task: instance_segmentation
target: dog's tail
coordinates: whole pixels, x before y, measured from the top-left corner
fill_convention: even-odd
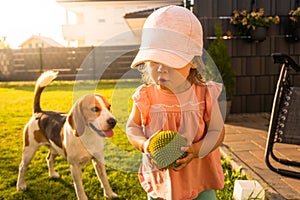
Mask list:
[[[51,83],[57,76],[58,72],[51,71],[47,71],[42,74],[41,75],[38,79],[35,86],[34,95],[33,109],[33,113],[41,112],[42,110],[40,106],[40,98],[41,94],[45,87]]]

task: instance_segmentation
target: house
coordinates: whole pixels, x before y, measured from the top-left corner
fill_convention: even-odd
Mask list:
[[[132,31],[139,36],[141,35],[141,30],[146,19],[153,11],[157,9],[158,8],[153,8],[145,10],[144,10],[128,13],[127,13],[123,16],[127,24]]]
[[[42,36],[33,35],[21,44],[18,46],[21,48],[37,48],[44,47],[42,48],[53,47],[62,47],[64,46],[60,44],[51,38]]]
[[[166,0],[162,1],[152,0],[143,0],[145,1],[130,0],[125,1],[117,0],[56,0],[57,3],[66,9],[66,23],[62,27],[63,38],[68,42],[68,46],[87,46],[108,45],[106,46],[115,45],[134,45],[138,44],[140,39],[137,29],[141,28],[146,18],[154,9],[168,5],[183,5],[183,0]]]

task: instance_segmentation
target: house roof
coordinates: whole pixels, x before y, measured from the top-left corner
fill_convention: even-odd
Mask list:
[[[136,11],[135,12],[125,13],[124,16],[123,16],[127,24],[134,33],[136,35],[140,36],[141,32],[139,31],[142,29],[143,25],[144,24],[147,17],[156,10],[164,6],[159,6],[161,7],[157,7],[149,9]],[[180,3],[179,3],[176,5],[183,6],[182,2]]]
[[[138,11],[127,13],[124,14],[124,18],[126,19],[131,18],[145,18],[149,16],[152,12],[159,8],[158,6],[158,8],[154,8],[145,10]]]
[[[60,44],[51,38],[42,36],[33,35],[21,44],[19,46],[21,47],[25,45],[27,43],[31,41],[29,40],[35,39],[41,41],[41,43],[44,43],[52,47],[62,47],[64,46]]]
[[[160,8],[162,7],[157,7],[155,8],[154,8],[143,10],[133,12],[127,13],[124,14],[124,18],[126,19],[131,18],[147,18],[151,13]],[[183,6],[183,4],[179,4],[177,5]]]

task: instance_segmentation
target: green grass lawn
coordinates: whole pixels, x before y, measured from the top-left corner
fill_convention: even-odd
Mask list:
[[[62,177],[59,179],[53,179],[49,178],[45,159],[48,151],[46,147],[40,148],[29,166],[26,175],[27,191],[17,191],[15,186],[17,181],[19,162],[20,164],[23,143],[22,138],[22,132],[24,126],[31,116],[34,85],[34,82],[11,82],[7,83],[0,83],[0,139],[1,143],[0,148],[0,200],[33,199],[51,199],[55,200],[62,199],[76,199],[75,193],[68,163],[61,157],[56,157],[56,164],[55,168]],[[109,99],[112,104],[112,111],[118,120],[117,126],[114,130],[116,135],[110,139],[105,139],[105,157],[109,181],[114,191],[119,195],[119,199],[138,200],[146,199],[146,194],[141,187],[136,173],[139,165],[141,155],[129,144],[125,134],[125,126],[129,113],[130,97],[136,88],[140,83],[138,81],[128,80],[126,81],[103,81],[98,84],[90,81],[80,82],[55,81],[49,86],[44,91],[41,98],[41,107],[45,110],[53,110],[65,112],[69,111],[74,101],[83,94],[96,91],[105,95]],[[86,193],[90,199],[104,199],[102,189],[91,164],[83,168],[83,182]],[[233,188],[233,180],[244,178],[239,172],[234,172],[228,162],[222,159],[226,180],[224,189],[217,192],[219,199],[231,199]]]

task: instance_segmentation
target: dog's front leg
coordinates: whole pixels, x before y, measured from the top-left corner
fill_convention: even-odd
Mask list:
[[[104,163],[98,161],[93,159],[93,165],[95,169],[97,175],[101,184],[102,184],[104,191],[104,195],[109,198],[114,198],[118,197],[118,195],[112,191],[112,190],[108,181],[107,175],[106,173],[106,169]]]
[[[82,182],[82,175],[81,166],[80,166],[76,164],[71,164],[70,169],[71,167],[71,172],[74,183],[74,185],[77,197],[80,200],[86,200],[88,199],[84,191],[83,185]]]

